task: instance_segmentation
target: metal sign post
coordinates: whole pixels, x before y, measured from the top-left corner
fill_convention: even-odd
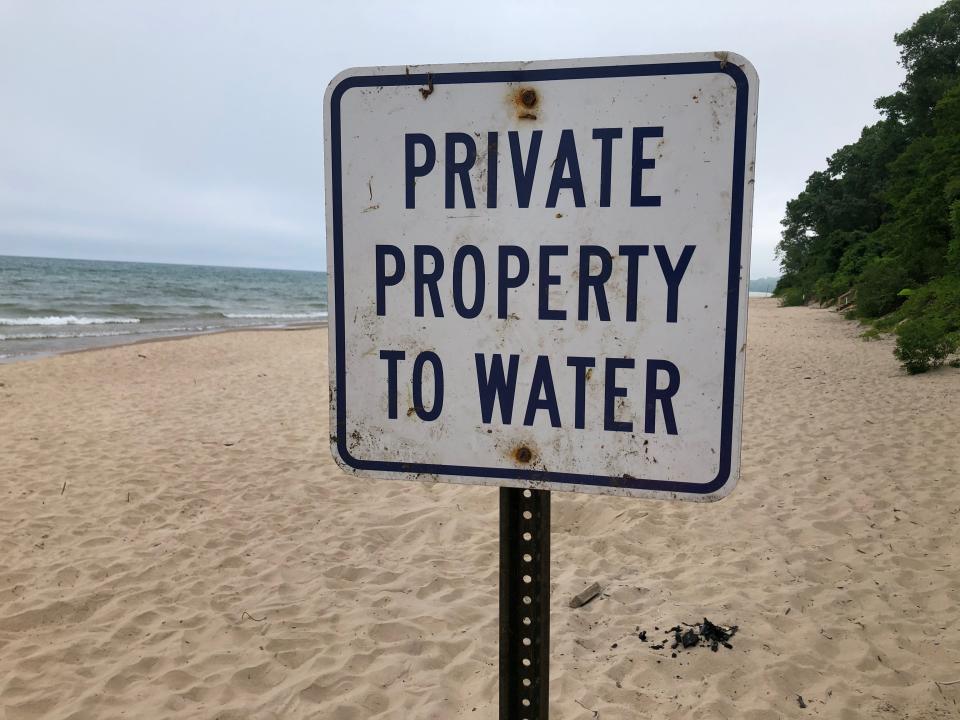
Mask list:
[[[550,608],[550,491],[500,488],[500,583],[499,720],[548,720]]]

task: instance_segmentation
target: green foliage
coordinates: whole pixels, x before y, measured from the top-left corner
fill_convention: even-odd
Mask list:
[[[774,296],[781,297],[785,292],[791,288],[798,287],[798,280],[795,275],[785,274],[780,277],[775,286],[773,292]]]
[[[920,288],[913,291],[903,306],[901,312],[904,319],[917,319],[925,317],[932,317],[937,318],[945,324],[946,331],[951,332],[960,331],[960,275],[949,275],[938,279]]]
[[[881,332],[894,332],[903,319],[901,310],[898,310],[885,316],[872,320],[872,323],[877,330]],[[853,316],[856,317],[856,311]]]
[[[891,177],[888,184],[887,197],[891,207],[890,227],[897,254],[912,277],[921,283],[942,273],[945,267],[951,238],[951,217],[952,205],[960,194],[960,89],[959,82],[946,93],[933,110],[935,134],[917,139],[890,165]]]
[[[904,148],[902,129],[895,123],[884,121],[864,129],[859,141],[840,149],[828,161],[827,171],[813,173],[798,197],[788,202],[781,240],[776,248],[785,276],[793,277],[792,285],[811,293],[817,279],[836,272],[845,253],[851,246],[864,243],[867,234],[879,228],[888,204],[883,192],[887,176],[887,167]]]
[[[960,344],[960,337],[955,333],[948,333],[945,324],[939,317],[925,317],[905,322],[897,330],[897,341],[894,353],[909,373],[916,374],[925,372],[931,368],[941,366],[951,353],[955,352]]]
[[[941,363],[960,331],[960,195],[960,0],[949,0],[918,19],[912,27],[895,36],[907,76],[899,91],[876,101],[884,119],[864,129],[856,142],[841,148],[826,160],[826,168],[811,174],[802,192],[787,204],[777,255],[784,270],[775,292],[787,306],[813,297],[828,303],[852,287],[857,289],[856,317],[873,318],[876,329],[898,333],[897,355],[912,372]]]
[[[946,275],[924,286],[913,291],[903,306],[903,313],[905,318],[916,318],[925,315],[935,315],[947,323],[951,332],[955,330],[960,330],[960,275]]]
[[[944,92],[960,78],[960,0],[951,0],[921,16],[911,28],[895,36],[895,40],[901,49],[901,65],[907,70],[907,76],[899,92],[876,100],[876,107],[893,119],[910,129],[912,135],[917,136],[929,132],[931,111]]]
[[[830,275],[825,275],[818,279],[814,285],[813,294],[823,307],[831,305],[836,301],[837,297],[849,289],[849,285],[840,278]]]
[[[806,298],[802,290],[796,287],[792,287],[784,290],[783,294],[779,294],[781,307],[786,307],[801,306],[805,304]]]
[[[875,260],[866,267],[857,286],[857,299],[858,315],[867,318],[878,318],[892,312],[904,301],[900,293],[910,281],[909,277],[901,264],[892,258],[881,258]]]
[[[860,335],[861,339],[866,341],[870,341],[879,340],[882,334],[880,330],[875,327],[871,327],[864,331]]]
[[[960,276],[944,276],[913,292],[898,313],[903,318],[897,329],[898,338],[895,353],[910,373],[923,372],[930,368],[943,364],[944,360],[960,346]]]
[[[951,203],[950,210],[950,221],[951,239],[948,246],[947,257],[947,262],[948,266],[951,271],[960,273],[960,200],[955,200]]]
[[[873,233],[857,232],[851,234],[850,240],[840,258],[836,272],[837,277],[842,279],[848,289],[854,285],[856,280],[862,273],[867,264],[880,257],[886,246],[883,241],[882,230]]]

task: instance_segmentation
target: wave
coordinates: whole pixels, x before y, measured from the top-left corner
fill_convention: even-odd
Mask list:
[[[321,319],[329,317],[326,311],[318,312],[296,313],[222,313],[223,317],[231,319],[276,319],[280,320],[291,319]]]
[[[53,316],[18,318],[6,318],[0,317],[0,326],[56,326],[79,325],[124,324],[135,324],[140,323],[140,318],[120,317],[89,317],[69,315],[70,316]]]
[[[131,335],[140,334],[135,331],[104,331],[102,332],[95,332],[59,333],[55,332],[43,333],[25,333],[13,335],[6,335],[0,334],[0,341],[30,340],[53,339],[65,339],[118,336]]]
[[[224,329],[217,326],[187,326],[181,327],[157,328],[152,329],[87,331],[67,332],[45,332],[22,333],[11,335],[0,334],[0,341],[63,339],[92,338],[137,335],[163,334],[196,333],[208,332],[212,330]]]

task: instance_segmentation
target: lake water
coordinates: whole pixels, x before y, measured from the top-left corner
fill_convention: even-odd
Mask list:
[[[323,322],[327,316],[327,278],[324,272],[272,270],[146,263],[112,262],[0,256],[0,363],[34,356],[123,343],[148,338],[202,333],[232,328],[275,326]]]

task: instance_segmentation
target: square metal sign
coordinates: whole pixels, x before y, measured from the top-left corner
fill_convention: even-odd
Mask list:
[[[326,190],[330,325],[330,439],[333,456],[343,469],[356,475],[710,501],[729,494],[738,478],[757,106],[757,75],[744,57],[715,53],[511,63],[361,68],[344,71],[329,84],[325,103]]]

